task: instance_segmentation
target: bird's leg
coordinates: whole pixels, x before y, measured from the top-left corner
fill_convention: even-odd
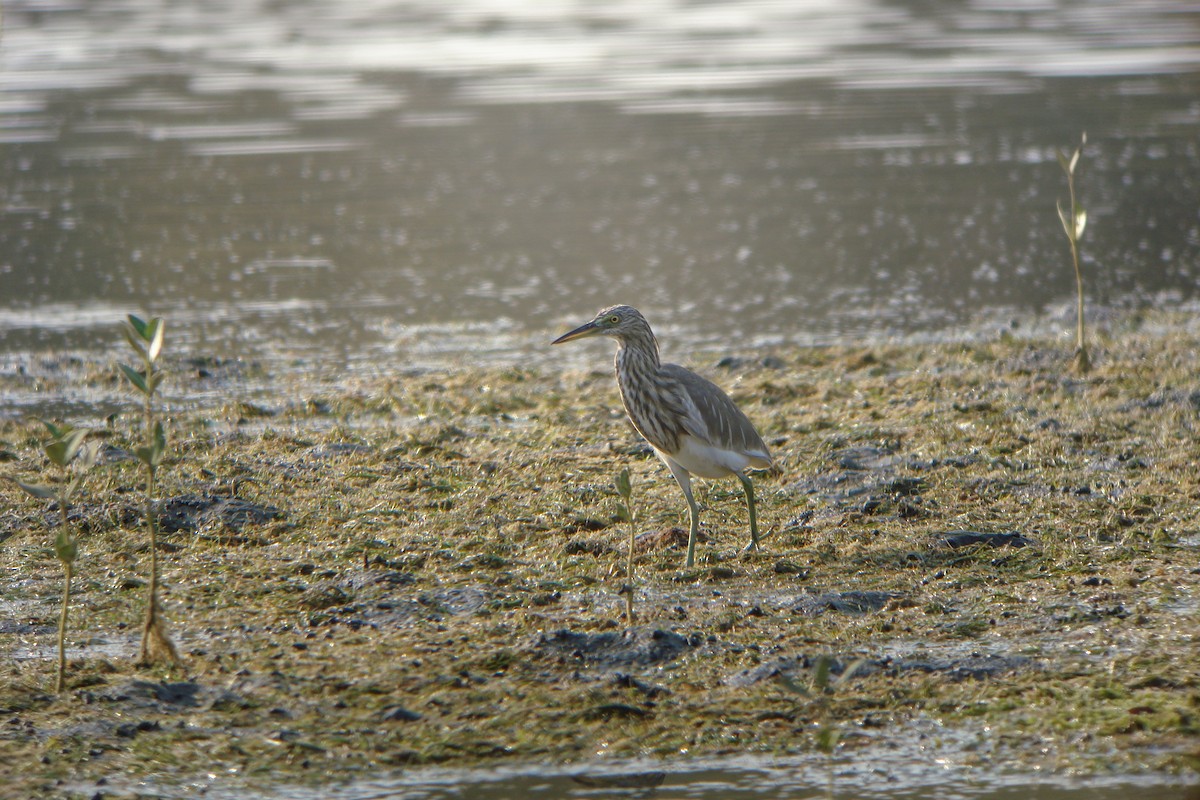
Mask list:
[[[683,484],[685,496],[689,505],[689,535],[685,565],[686,569],[694,566],[694,556],[696,543],[698,538],[699,526],[699,512],[698,507],[692,495],[690,484]]]
[[[759,544],[754,493],[753,486],[750,478],[742,473],[738,473],[738,477],[743,485],[748,509],[748,513],[750,525],[751,539],[750,545],[745,549],[750,550],[758,549]]]
[[[689,517],[690,527],[685,566],[687,568],[693,567],[695,547],[698,538],[699,522],[698,518],[699,512],[697,504],[694,498],[691,486],[690,474],[682,466],[670,461],[668,465],[673,475],[683,492],[689,507]]]

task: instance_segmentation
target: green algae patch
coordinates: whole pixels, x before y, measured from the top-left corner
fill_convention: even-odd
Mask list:
[[[167,407],[174,444],[158,478],[163,609],[184,664],[141,669],[135,665],[148,559],[130,421],[120,416],[101,426],[102,463],[72,507],[80,534],[65,693],[53,695],[59,574],[46,524],[54,516],[3,482],[0,701],[0,783],[27,797],[90,796],[110,776],[183,784],[200,773],[250,785],[342,782],[414,764],[473,764],[501,758],[569,762],[596,757],[785,754],[866,748],[880,733],[899,738],[919,720],[986,733],[976,760],[1085,772],[1197,769],[1200,687],[1196,434],[1200,405],[1195,356],[1200,338],[1181,320],[1158,320],[1157,333],[1130,325],[1092,349],[1093,370],[1084,378],[1070,374],[1072,353],[1051,343],[1003,338],[967,344],[778,350],[692,365],[722,384],[755,422],[778,458],[777,469],[756,478],[764,547],[746,554],[746,511],[737,482],[700,484],[704,526],[695,569],[683,570],[686,505],[669,475],[625,420],[608,370],[559,373],[526,369],[462,369],[353,384],[280,376],[278,394],[203,404],[176,394]],[[0,422],[5,473],[26,480],[39,471],[36,422]],[[614,480],[627,467],[633,488],[636,625],[624,619],[628,527]],[[21,377],[52,397],[73,381],[101,392],[110,378],[100,369]],[[836,678],[812,690],[818,665]]]

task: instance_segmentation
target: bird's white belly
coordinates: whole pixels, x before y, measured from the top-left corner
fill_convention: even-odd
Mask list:
[[[740,473],[750,465],[751,459],[741,453],[712,446],[690,435],[681,436],[680,449],[675,453],[669,454],[656,450],[661,458],[666,462],[674,461],[690,473],[703,478],[714,479]]]

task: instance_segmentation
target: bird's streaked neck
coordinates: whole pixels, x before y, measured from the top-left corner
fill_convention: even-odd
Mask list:
[[[660,360],[658,344],[655,336],[649,327],[645,325],[644,330],[639,330],[618,338],[617,360],[629,362],[631,359],[656,368],[660,365]]]
[[[634,335],[617,338],[618,347],[615,358],[615,366],[619,384],[629,380],[638,381],[637,375],[647,378],[658,373],[661,364],[657,342],[648,325],[644,331],[637,331]]]

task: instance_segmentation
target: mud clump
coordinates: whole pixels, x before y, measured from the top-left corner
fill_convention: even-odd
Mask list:
[[[865,678],[878,674],[898,677],[908,673],[936,674],[952,682],[991,679],[1003,674],[1030,668],[1034,663],[1030,657],[1012,655],[971,653],[963,656],[934,657],[923,655],[896,658],[890,657],[855,660],[851,658],[836,658],[830,665],[830,674],[841,675],[854,663],[853,678]],[[815,666],[817,658],[806,654],[795,656],[783,656],[754,668],[740,671],[729,676],[725,681],[726,685],[742,688],[781,678],[796,680]]]
[[[675,660],[700,644],[699,636],[688,637],[661,628],[639,627],[627,631],[596,633],[577,632],[564,629],[540,636],[535,645],[536,650],[557,656],[561,659],[574,661],[583,666],[601,669],[610,669],[621,667],[658,665]]]
[[[1019,548],[1035,545],[1032,540],[1017,532],[1004,532],[998,533],[963,530],[947,532],[939,535],[935,538],[934,547],[940,549],[955,549],[977,545],[992,548],[1008,547]]]
[[[888,608],[912,603],[905,595],[896,592],[876,591],[847,591],[845,592],[830,592],[803,598],[795,604],[794,611],[810,616],[817,616],[828,611],[833,611],[845,614],[864,614],[883,610]]]
[[[216,526],[239,533],[248,525],[259,525],[283,518],[283,512],[272,506],[263,506],[237,498],[208,495],[187,494],[170,498],[163,503],[160,514],[160,525],[163,533],[192,532],[212,526]]]

